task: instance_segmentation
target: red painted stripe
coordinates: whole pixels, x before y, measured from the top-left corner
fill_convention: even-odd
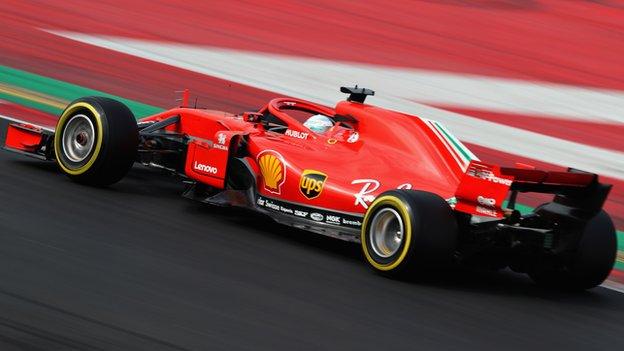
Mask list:
[[[198,105],[232,112],[255,111],[276,94],[266,91],[176,68],[166,65],[68,40],[36,29],[15,19],[4,21],[0,11],[0,64],[5,65],[49,77],[161,107],[170,107],[176,105],[174,92],[186,88],[190,89],[192,98],[198,96]],[[21,38],[28,38],[26,43]]]
[[[624,272],[616,269],[613,269],[610,274],[609,279],[610,280],[623,284],[624,284]]]
[[[0,99],[0,115],[2,115],[20,120],[26,121],[40,126],[54,128],[56,124],[58,117],[44,112],[19,105],[14,104]]]
[[[520,115],[499,113],[487,111],[443,106],[436,106],[436,107],[494,122],[527,130],[571,141],[617,151],[624,151],[624,124],[619,124],[597,123],[581,121],[575,121],[553,118]]]

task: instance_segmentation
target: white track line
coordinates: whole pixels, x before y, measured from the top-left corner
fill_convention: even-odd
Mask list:
[[[624,293],[624,284],[608,280],[601,285],[601,287],[615,291],[619,292],[620,293]]]

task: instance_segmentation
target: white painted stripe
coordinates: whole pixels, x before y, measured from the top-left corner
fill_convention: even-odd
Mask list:
[[[622,293],[624,293],[624,284],[608,280],[601,285],[601,287],[605,288]]]
[[[577,143],[487,121],[413,102],[414,98],[436,91],[438,96],[448,93],[448,84],[434,84],[437,73],[406,69],[389,68],[377,66],[243,51],[210,47],[205,47],[114,37],[95,36],[77,33],[53,32],[59,35],[83,42],[204,74],[274,92],[331,105],[344,97],[338,91],[339,86],[357,84],[377,89],[378,96],[371,98],[371,102],[379,106],[418,115],[444,123],[461,140],[509,153],[523,156],[554,164],[573,167],[624,180],[624,153]],[[624,110],[624,98],[620,92],[604,92],[571,87],[555,91],[557,96],[568,96],[557,101],[556,106],[565,105],[583,97],[593,97],[594,109],[605,113],[598,120],[623,121],[617,117],[619,112]],[[470,80],[480,80],[479,86],[492,84],[492,96],[499,94],[505,96],[506,83],[514,83],[516,95],[523,96],[530,93],[531,98],[518,105],[547,104],[548,100],[534,94],[531,86],[536,84],[519,85],[515,82],[473,76]],[[470,94],[474,91],[467,82],[460,90]],[[480,100],[482,95],[471,95],[471,99]],[[450,91],[458,92],[457,86]],[[548,85],[549,89],[555,89],[553,85]],[[575,111],[583,110],[580,105]],[[589,92],[584,95],[578,92]]]

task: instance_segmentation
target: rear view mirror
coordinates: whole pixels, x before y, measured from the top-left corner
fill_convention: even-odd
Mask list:
[[[255,123],[259,123],[261,120],[263,116],[262,114],[253,112],[244,112],[242,116],[243,120],[246,122]]]

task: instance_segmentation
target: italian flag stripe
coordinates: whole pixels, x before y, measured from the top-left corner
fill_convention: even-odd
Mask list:
[[[461,169],[465,171],[470,161],[479,159],[455,137],[441,124],[435,121],[429,120],[425,120],[427,125],[431,128],[434,133],[440,138],[458,163]]]
[[[443,136],[442,132],[437,129],[433,124],[433,121],[427,121],[427,124],[432,131],[440,140],[459,167],[464,172],[467,166],[458,151],[453,148],[450,141]]]
[[[451,140],[454,146],[456,147],[469,163],[472,160],[478,160],[478,158],[453,135],[443,125],[439,123],[434,121],[436,127],[440,129],[447,138]]]

